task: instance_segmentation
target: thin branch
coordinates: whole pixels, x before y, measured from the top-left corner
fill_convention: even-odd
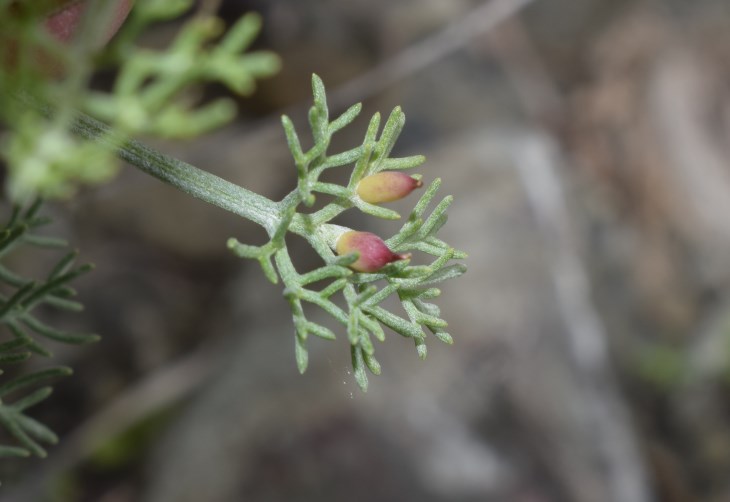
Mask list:
[[[547,135],[534,134],[525,138],[514,147],[515,163],[540,230],[546,248],[559,310],[566,326],[565,337],[570,357],[580,376],[580,396],[576,398],[582,402],[586,413],[585,426],[591,429],[597,452],[606,467],[603,471],[610,494],[608,499],[626,502],[647,502],[651,500],[645,471],[627,409],[618,388],[610,362],[606,342],[607,334],[591,299],[591,288],[587,272],[581,260],[557,167],[565,162],[559,157],[557,144]]]
[[[80,114],[73,126],[74,132],[87,139],[97,140],[115,151],[120,158],[144,172],[192,196],[245,218],[264,227],[270,234],[276,229],[280,220],[279,207],[276,203],[262,196],[196,167],[161,153],[137,141],[120,137],[111,131],[108,126],[90,117]]]

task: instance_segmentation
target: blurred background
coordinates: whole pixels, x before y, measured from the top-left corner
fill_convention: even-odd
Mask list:
[[[346,336],[334,342],[311,340],[307,374],[297,374],[289,307],[278,287],[267,282],[256,263],[233,258],[224,245],[230,235],[250,244],[264,243],[264,233],[251,224],[180,193],[129,167],[112,183],[50,208],[58,227],[98,269],[78,284],[87,312],[63,321],[103,335],[102,342],[82,349],[58,347],[58,362],[76,369],[36,411],[63,439],[46,460],[2,461],[3,501],[185,502],[305,501],[730,502],[730,3],[722,0],[319,0],[226,0],[201,3],[230,21],[253,9],[264,16],[264,31],[256,45],[279,53],[284,69],[241,103],[240,119],[226,129],[189,143],[156,144],[156,148],[277,200],[294,187],[295,175],[278,117],[286,112],[304,132],[312,71],[328,86],[333,116],[358,100],[365,104],[361,118],[341,133],[332,152],[360,144],[370,115],[402,105],[408,119],[396,155],[426,154],[423,179],[443,178],[442,193],[455,195],[444,240],[469,253],[467,275],[445,284],[439,303],[456,343],[448,348],[431,338],[427,361],[419,361],[411,342],[392,334],[376,349],[384,371],[363,395],[351,375]],[[349,214],[345,223],[388,236],[400,225]],[[163,47],[179,27],[174,23],[155,26],[141,43]],[[291,240],[303,271],[317,262],[304,243]],[[204,90],[211,97],[225,92],[216,87]],[[394,205],[406,213],[412,199]]]

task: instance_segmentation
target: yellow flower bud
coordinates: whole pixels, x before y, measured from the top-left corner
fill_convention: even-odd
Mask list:
[[[401,172],[395,171],[385,171],[364,177],[359,183],[356,190],[361,199],[372,204],[378,204],[398,200],[410,194],[414,189],[423,186],[421,181]]]

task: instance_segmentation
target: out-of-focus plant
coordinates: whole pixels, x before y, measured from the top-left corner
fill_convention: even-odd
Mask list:
[[[272,75],[279,69],[279,59],[267,51],[246,52],[262,25],[259,16],[254,14],[245,15],[226,31],[222,20],[208,16],[195,16],[186,23],[166,50],[155,51],[134,46],[133,41],[148,24],[176,17],[190,9],[192,0],[138,2],[118,38],[106,52],[101,53],[99,40],[104,41],[131,4],[130,0],[69,2],[54,8],[58,0],[41,2],[0,0],[0,33],[6,49],[0,56],[5,61],[0,72],[0,121],[5,127],[0,142],[0,158],[4,160],[9,172],[7,192],[13,200],[29,200],[38,195],[48,197],[71,196],[81,183],[96,183],[109,180],[117,170],[116,153],[97,141],[87,141],[72,131],[78,111],[89,113],[109,124],[115,135],[175,138],[188,138],[222,126],[234,118],[236,106],[232,99],[222,98],[202,104],[193,99],[195,89],[208,82],[222,83],[237,94],[248,95],[254,91],[256,79]],[[118,75],[110,92],[90,90],[89,83],[97,58],[119,64]]]
[[[382,126],[379,113],[370,120],[362,145],[341,153],[327,152],[333,135],[354,120],[362,107],[356,104],[332,121],[329,116],[324,85],[315,74],[312,79],[314,103],[308,116],[314,145],[305,151],[289,117],[281,120],[297,173],[297,187],[280,201],[273,201],[143,145],[132,137],[188,138],[220,126],[235,117],[235,103],[225,98],[202,104],[193,99],[195,88],[207,82],[220,82],[238,94],[253,93],[255,81],[278,70],[278,57],[266,51],[246,52],[261,26],[259,17],[249,13],[226,31],[218,18],[197,15],[189,19],[166,51],[136,48],[134,41],[148,24],[178,16],[190,10],[192,0],[150,0],[136,3],[127,23],[105,53],[98,50],[131,5],[131,0],[68,2],[53,0],[39,2],[0,0],[0,32],[8,50],[0,55],[0,156],[7,168],[6,195],[17,207],[3,233],[9,245],[39,245],[45,240],[29,233],[37,224],[38,203],[23,211],[16,205],[37,197],[71,197],[80,185],[109,180],[116,170],[116,157],[189,194],[263,226],[270,239],[259,247],[230,238],[227,245],[236,255],[257,260],[271,283],[282,282],[293,315],[296,364],[303,373],[308,365],[307,339],[311,335],[334,340],[336,332],[305,317],[303,304],[315,304],[336,320],[347,334],[356,381],[364,391],[368,386],[367,371],[380,374],[372,339],[384,340],[384,326],[414,341],[419,357],[426,357],[426,329],[444,343],[453,343],[439,310],[432,300],[441,294],[436,284],[464,273],[463,254],[437,237],[452,199],[446,196],[428,211],[441,182],[437,178],[427,186],[400,230],[387,240],[332,223],[342,212],[354,208],[378,218],[398,219],[401,215],[380,205],[401,198],[422,186],[422,178],[401,172],[424,163],[423,156],[389,157],[406,119],[397,107]],[[72,254],[62,260],[44,281],[30,281],[0,267],[0,280],[16,290],[0,300],[0,321],[8,327],[11,338],[0,346],[0,365],[26,359],[33,352],[48,354],[26,331],[67,342],[91,341],[94,337],[64,333],[47,326],[31,315],[32,308],[41,303],[76,310],[81,306],[68,298],[72,291],[67,283],[87,268],[71,269]],[[0,449],[0,454],[44,453],[38,442],[54,443],[54,433],[24,414],[24,409],[46,397],[50,391],[46,387],[8,404],[0,401],[0,421],[23,446]],[[304,237],[323,260],[321,267],[305,272],[296,271],[285,240],[289,233]],[[118,75],[109,93],[89,89],[89,81],[96,61],[119,63]],[[68,373],[68,369],[53,369],[0,383],[0,395],[34,385],[43,378]],[[324,171],[350,167],[349,182],[343,186],[319,180]],[[396,314],[380,305],[391,295],[398,297],[406,316]],[[77,8],[64,32],[49,20]],[[330,198],[320,210],[310,210],[317,194]],[[411,262],[413,252],[433,258],[420,266]]]
[[[280,63],[271,52],[246,52],[261,26],[256,14],[245,16],[224,33],[223,20],[208,16],[192,16],[166,50],[155,51],[134,46],[134,40],[149,24],[170,19],[189,11],[193,2],[188,0],[138,2],[122,32],[107,51],[101,50],[131,10],[133,1],[0,0],[0,161],[6,170],[5,197],[12,214],[0,234],[0,323],[6,329],[0,340],[0,373],[36,355],[50,358],[51,352],[32,335],[68,343],[84,343],[96,340],[96,336],[67,333],[44,324],[34,312],[42,305],[74,311],[83,306],[70,298],[74,290],[67,284],[90,267],[71,268],[76,253],[66,254],[44,280],[32,279],[14,273],[4,259],[33,247],[63,247],[64,241],[37,236],[34,231],[48,220],[39,216],[40,197],[71,197],[81,185],[111,180],[118,167],[117,154],[102,138],[87,140],[74,132],[79,111],[91,113],[109,123],[115,139],[141,135],[149,137],[190,137],[225,124],[235,116],[235,104],[226,98],[199,106],[191,97],[195,88],[207,82],[221,82],[239,94],[251,94],[256,79],[275,73]],[[49,368],[0,378],[0,423],[19,444],[0,446],[0,455],[46,455],[42,444],[56,443],[56,437],[47,427],[25,414],[28,408],[49,396],[51,387],[37,388],[53,377],[71,374],[70,368]],[[98,60],[119,64],[118,75],[110,93],[89,89],[89,80]]]
[[[50,221],[46,218],[39,216],[40,200],[25,209],[15,206],[9,219],[0,232],[0,282],[6,292],[0,295],[0,322],[11,336],[0,344],[0,368],[26,361],[34,354],[44,357],[51,357],[52,353],[42,341],[49,340],[72,344],[84,344],[98,340],[98,335],[67,332],[48,325],[35,316],[35,310],[44,305],[69,311],[79,311],[83,306],[73,299],[75,292],[69,285],[74,279],[90,270],[90,265],[73,267],[76,251],[66,252],[44,279],[31,279],[17,274],[5,265],[6,258],[14,252],[24,252],[29,248],[63,249],[68,246],[63,240],[41,236],[35,232]],[[12,401],[7,400],[8,396],[14,396],[50,379],[71,374],[71,369],[64,367],[52,367],[2,380],[0,384],[0,423],[22,446],[0,445],[0,456],[14,455],[27,456],[32,453],[41,456],[47,455],[40,442],[54,444],[57,440],[56,435],[41,423],[25,414],[27,409],[50,395],[52,388],[45,386]]]

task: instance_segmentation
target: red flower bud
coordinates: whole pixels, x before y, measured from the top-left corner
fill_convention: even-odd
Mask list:
[[[357,192],[361,199],[372,204],[376,204],[398,200],[410,194],[414,189],[423,186],[421,181],[401,172],[395,171],[386,171],[367,176],[360,181],[357,187]]]
[[[48,33],[61,43],[68,43],[76,34],[88,7],[89,0],[57,0],[51,5],[55,5],[56,9],[48,13],[43,22],[43,26]],[[92,43],[92,48],[99,48],[106,44],[119,29],[129,13],[135,0],[112,0],[114,9],[109,20]],[[39,47],[31,47],[36,66],[41,74],[59,78],[64,74],[63,62],[53,58],[48,52]],[[7,37],[0,33],[0,66],[12,69],[18,65],[18,43],[15,39]],[[14,8],[20,8],[20,2],[12,2],[9,12],[12,17]]]
[[[340,236],[336,244],[336,251],[339,255],[343,255],[354,252],[359,253],[359,258],[350,266],[354,271],[371,273],[379,270],[386,265],[391,262],[410,258],[410,254],[402,254],[394,253],[390,250],[382,239],[376,235],[368,232],[352,231],[347,231]]]
[[[88,7],[88,1],[81,1],[79,2],[69,3],[50,15],[45,22],[46,29],[55,37],[60,41],[65,42],[71,39],[77,31],[83,15]],[[99,46],[106,44],[109,40],[119,29],[132,7],[134,0],[116,0],[113,15],[105,29],[103,31],[100,39],[95,41]]]

